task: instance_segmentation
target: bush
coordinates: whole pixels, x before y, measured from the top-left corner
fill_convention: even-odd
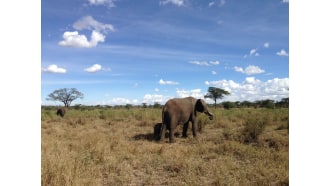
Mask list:
[[[242,142],[247,143],[252,143],[257,141],[258,140],[258,136],[263,132],[266,126],[267,122],[258,118],[252,119],[250,118],[245,122],[244,127],[242,133]]]
[[[224,108],[226,109],[230,109],[235,107],[235,103],[231,102],[224,102],[222,103]]]
[[[207,117],[198,117],[197,120],[197,126],[198,132],[202,133],[203,131],[203,129],[205,126],[206,125],[209,123],[209,118]]]

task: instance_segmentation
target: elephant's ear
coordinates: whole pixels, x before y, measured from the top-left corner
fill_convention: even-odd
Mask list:
[[[204,112],[205,109],[201,99],[197,99],[195,107],[195,110],[199,112]]]

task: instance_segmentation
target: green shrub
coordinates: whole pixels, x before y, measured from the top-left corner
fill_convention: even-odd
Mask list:
[[[250,118],[245,122],[244,127],[242,133],[242,142],[247,143],[252,143],[257,141],[258,137],[264,130],[267,124],[266,120],[262,120],[258,118]]]
[[[235,107],[235,103],[227,101],[228,102],[224,102],[222,103],[224,108],[226,109],[230,109]]]
[[[198,132],[202,133],[203,132],[203,128],[208,124],[210,123],[210,121],[208,117],[203,116],[199,116],[197,119],[197,124]]]

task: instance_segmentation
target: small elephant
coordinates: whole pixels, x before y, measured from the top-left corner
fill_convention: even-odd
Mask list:
[[[206,102],[202,99],[198,99],[191,97],[184,98],[176,98],[168,100],[165,105],[162,111],[162,123],[161,130],[160,141],[164,141],[166,130],[170,130],[169,143],[175,143],[174,134],[176,128],[178,124],[183,124],[183,128],[182,137],[187,137],[187,130],[190,121],[192,124],[192,128],[193,136],[197,138],[197,124],[196,122],[197,112],[201,112],[207,114],[210,120],[213,120],[214,115],[209,111]]]
[[[159,140],[160,139],[160,135],[161,131],[162,123],[158,123],[154,125],[154,138],[155,140]]]
[[[162,123],[158,123],[154,125],[154,138],[156,141],[160,140],[161,132]],[[174,133],[175,137],[179,137],[180,134],[177,132]],[[165,137],[168,137],[168,133],[167,134],[166,132]]]
[[[64,107],[60,108],[58,108],[56,113],[58,117],[59,116],[64,117],[66,111]]]

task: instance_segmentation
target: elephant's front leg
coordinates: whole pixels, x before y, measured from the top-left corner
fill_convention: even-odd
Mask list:
[[[194,119],[192,122],[192,129],[193,135],[196,139],[198,134],[197,131],[197,125]]]
[[[183,127],[182,136],[183,138],[187,138],[187,132],[189,124],[189,120],[188,122],[184,123]]]

